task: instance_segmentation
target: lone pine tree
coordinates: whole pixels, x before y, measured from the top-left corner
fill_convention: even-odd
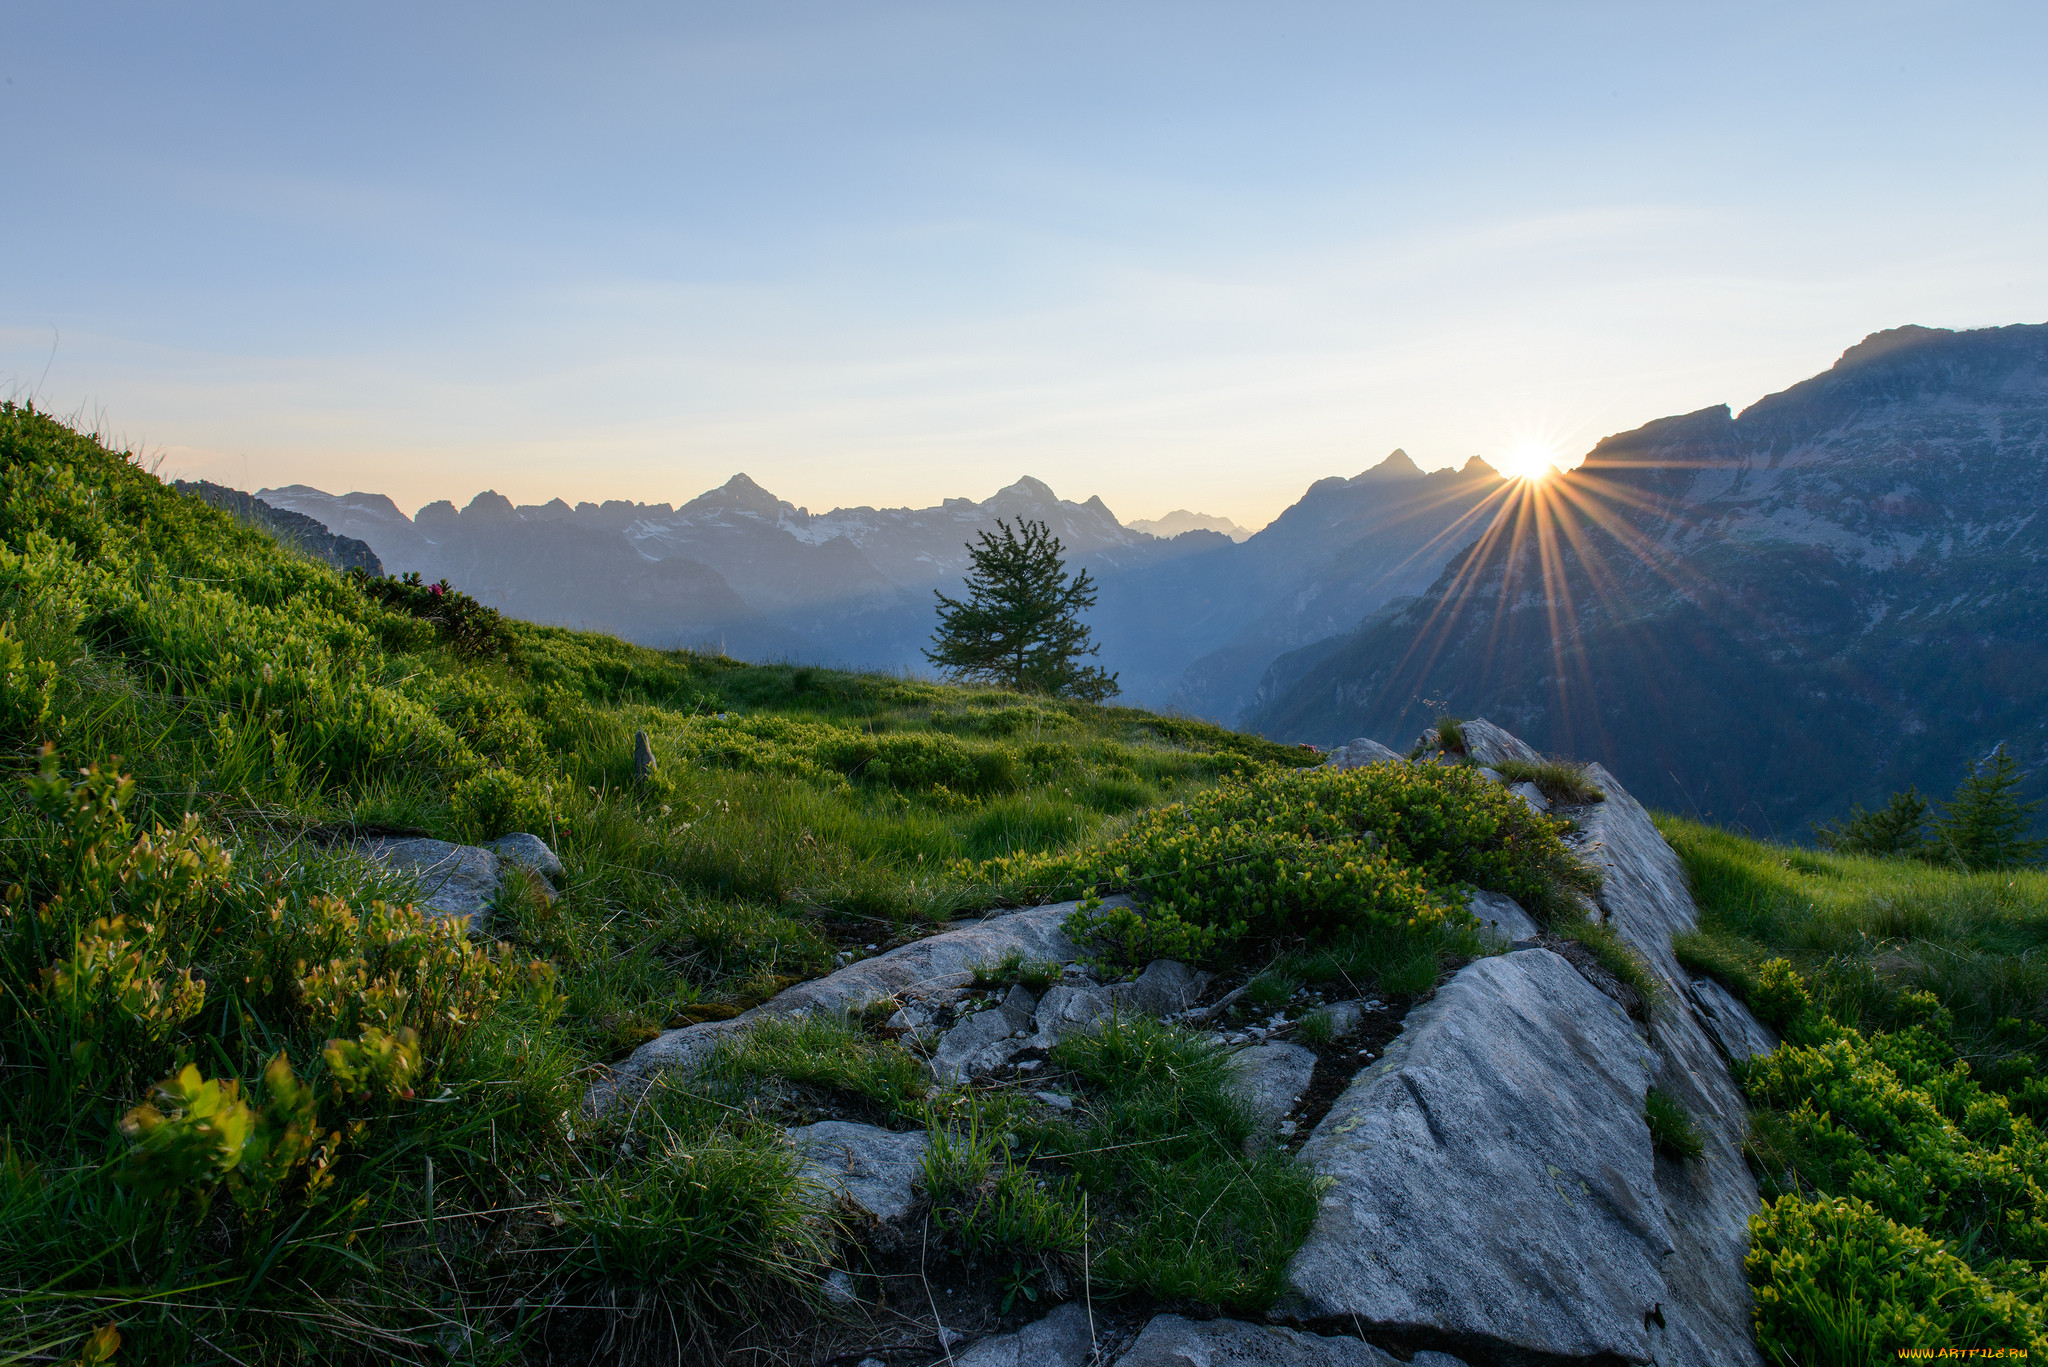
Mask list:
[[[2042,802],[2021,802],[2016,794],[2022,778],[2018,763],[2002,741],[1990,756],[1973,765],[1936,822],[1934,832],[1946,856],[1965,868],[1975,870],[2008,868],[2030,863],[2037,858],[2048,841],[2026,838],[2032,817]]]
[[[1079,614],[1096,603],[1095,585],[1084,569],[1070,581],[1062,561],[1062,544],[1041,521],[1023,520],[1015,527],[998,519],[996,533],[979,532],[979,546],[968,545],[972,563],[964,602],[937,592],[939,625],[926,658],[958,679],[1097,702],[1119,693],[1116,675],[1082,662],[1100,652]]]

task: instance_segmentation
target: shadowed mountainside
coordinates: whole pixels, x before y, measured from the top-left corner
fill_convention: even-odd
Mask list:
[[[1498,718],[1543,749],[1603,759],[1632,754],[1645,802],[1789,835],[1910,783],[1946,794],[1968,760],[2005,740],[2020,757],[2038,794],[2048,757],[2048,528],[2040,517],[2048,482],[2048,324],[1956,332],[1912,326],[1872,335],[1828,371],[1733,414],[1724,406],[1658,421],[1601,442],[1578,470],[1506,498],[1487,535],[1451,561],[1422,595],[1384,608],[1351,633],[1277,660],[1242,721],[1272,737],[1334,744],[1361,735],[1398,743],[1438,711]]]

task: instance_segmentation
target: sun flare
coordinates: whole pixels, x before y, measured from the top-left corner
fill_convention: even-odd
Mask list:
[[[1511,479],[1539,481],[1558,473],[1560,456],[1556,450],[1545,444],[1537,442],[1524,442],[1512,448],[1502,457],[1499,467],[1501,473]]]

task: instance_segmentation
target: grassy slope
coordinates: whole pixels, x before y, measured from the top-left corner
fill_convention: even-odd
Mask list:
[[[1760,1299],[1760,1341],[1778,1362],[1849,1364],[1893,1358],[1901,1348],[2032,1349],[2048,1347],[2048,1292],[2041,1270],[2048,1255],[2048,1149],[2038,1126],[2048,1115],[2043,1043],[2048,1031],[2048,874],[2034,869],[1967,874],[1910,860],[1824,854],[1758,842],[1679,818],[1659,822],[1686,864],[1703,914],[1700,931],[1677,946],[1687,965],[1722,979],[1785,1035],[1786,1047],[1742,1072],[1757,1113],[1751,1149],[1770,1203],[1757,1223],[1750,1271]]]
[[[573,1114],[586,1072],[667,1026],[754,1003],[789,981],[966,908],[1031,893],[975,881],[975,860],[1079,847],[1140,810],[1241,771],[1301,763],[1301,753],[1183,719],[827,670],[753,666],[513,622],[509,657],[463,657],[419,620],[372,604],[337,576],[161,485],[125,457],[38,414],[0,408],[0,769],[8,770],[0,885],[9,891],[3,1059],[15,1080],[0,1098],[0,1277],[19,1301],[0,1342],[57,1349],[111,1317],[137,1353],[169,1361],[434,1356],[451,1335],[487,1358],[580,1332],[574,1312],[537,1315],[551,1299],[605,1304],[622,1281],[594,1227],[620,1251],[646,1224],[604,1213],[625,1199],[690,1205],[653,1238],[663,1288],[689,1313],[721,1282],[733,1296],[804,1273],[808,1234],[788,1163],[762,1125],[671,1097],[661,1133],[691,1138],[686,1170],[655,1156],[622,1187],[603,1176],[618,1135],[577,1135]],[[399,888],[334,852],[332,837],[380,825],[463,839],[534,828],[553,840],[570,872],[563,898],[510,897],[494,919],[501,950],[455,944],[371,910]],[[250,1126],[283,1157],[233,1168],[222,1133],[191,1118],[238,1098],[160,1098],[154,1167],[137,1166],[136,1105],[187,1062],[201,1079],[238,1079]],[[349,1094],[327,1043],[388,1050]],[[653,783],[631,781],[632,735],[644,728],[662,760]],[[133,788],[82,779],[77,767],[116,755]],[[25,789],[46,741],[65,774]],[[190,811],[198,823],[178,837],[140,838]],[[352,989],[319,978],[327,962],[363,976]],[[280,1054],[297,1077],[258,1079]]]

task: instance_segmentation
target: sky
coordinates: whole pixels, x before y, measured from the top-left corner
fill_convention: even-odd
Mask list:
[[[981,498],[1026,473],[1134,519],[1188,507],[1260,526],[1321,476],[1354,474],[1400,446],[1425,468],[1551,449],[1568,462],[1606,434],[1722,402],[1740,407],[1820,370],[1875,329],[2048,321],[2048,6],[2030,3],[1173,4],[752,3],[272,6],[9,5],[0,94],[9,206],[0,216],[0,392],[70,415],[177,474],[252,488],[290,483],[388,493],[407,511],[439,498],[684,501],[739,472],[810,509]]]

